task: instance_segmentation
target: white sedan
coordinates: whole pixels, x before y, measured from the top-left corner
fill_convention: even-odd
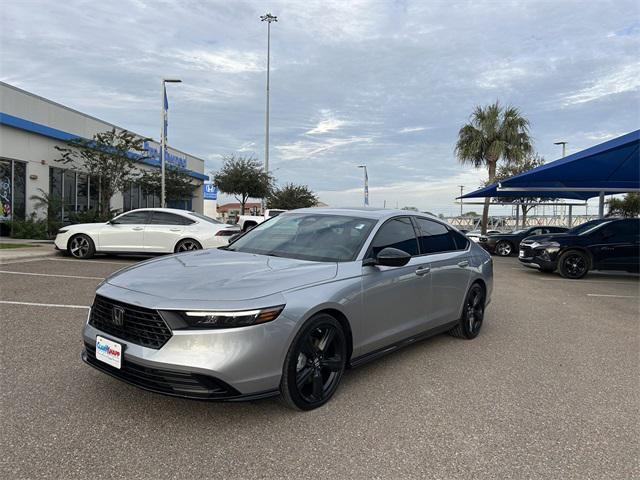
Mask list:
[[[90,258],[95,253],[170,253],[222,246],[228,244],[229,238],[240,231],[238,227],[225,224],[200,214],[177,209],[159,208],[146,208],[126,212],[105,223],[76,224],[64,227],[59,230],[55,240],[56,249],[67,252],[74,257],[82,259]]]

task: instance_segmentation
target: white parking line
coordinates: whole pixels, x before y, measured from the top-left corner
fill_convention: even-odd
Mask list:
[[[80,263],[91,263],[110,264],[119,265],[117,264],[126,265],[130,265],[137,262],[136,261],[130,262],[103,261],[97,260],[75,260],[71,259],[53,258],[44,258],[38,260],[55,261],[67,262]]]
[[[76,279],[99,280],[104,280],[104,277],[80,276],[69,275],[57,274],[35,273],[29,272],[24,272],[8,271],[0,270],[0,274],[9,274],[18,275],[37,276],[49,277],[72,278]]]
[[[617,295],[611,294],[587,294],[588,297],[599,297],[618,298],[638,298],[638,296]]]
[[[74,305],[56,304],[38,303],[28,302],[8,301],[0,300],[0,304],[24,305],[30,306],[53,307],[61,308],[84,309],[88,309],[91,307],[87,306]]]

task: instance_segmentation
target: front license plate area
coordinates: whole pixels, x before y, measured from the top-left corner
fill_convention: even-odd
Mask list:
[[[520,258],[524,258],[525,256],[525,251],[523,250],[519,250],[519,256]]]
[[[122,361],[122,344],[98,335],[96,338],[96,359],[118,369],[121,369]]]

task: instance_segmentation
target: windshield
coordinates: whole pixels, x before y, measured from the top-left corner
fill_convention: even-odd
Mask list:
[[[293,214],[284,213],[257,226],[228,246],[227,250],[315,261],[334,262],[350,261],[354,259],[364,243],[376,222],[375,220],[348,216],[305,213]]]
[[[192,215],[204,221],[215,224],[221,224],[223,223],[219,221],[206,216],[195,212],[188,212]]]
[[[599,219],[595,220],[589,221],[573,228],[566,232],[567,234],[576,235],[584,235],[588,234],[592,232],[603,224],[608,223],[608,220]]]

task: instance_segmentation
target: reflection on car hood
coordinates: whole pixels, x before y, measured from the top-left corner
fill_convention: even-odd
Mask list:
[[[197,300],[242,300],[262,297],[291,289],[329,280],[335,277],[337,272],[337,264],[316,262],[228,251],[216,249],[211,249],[159,258],[119,271],[106,281],[112,285],[147,294],[170,299]]]

